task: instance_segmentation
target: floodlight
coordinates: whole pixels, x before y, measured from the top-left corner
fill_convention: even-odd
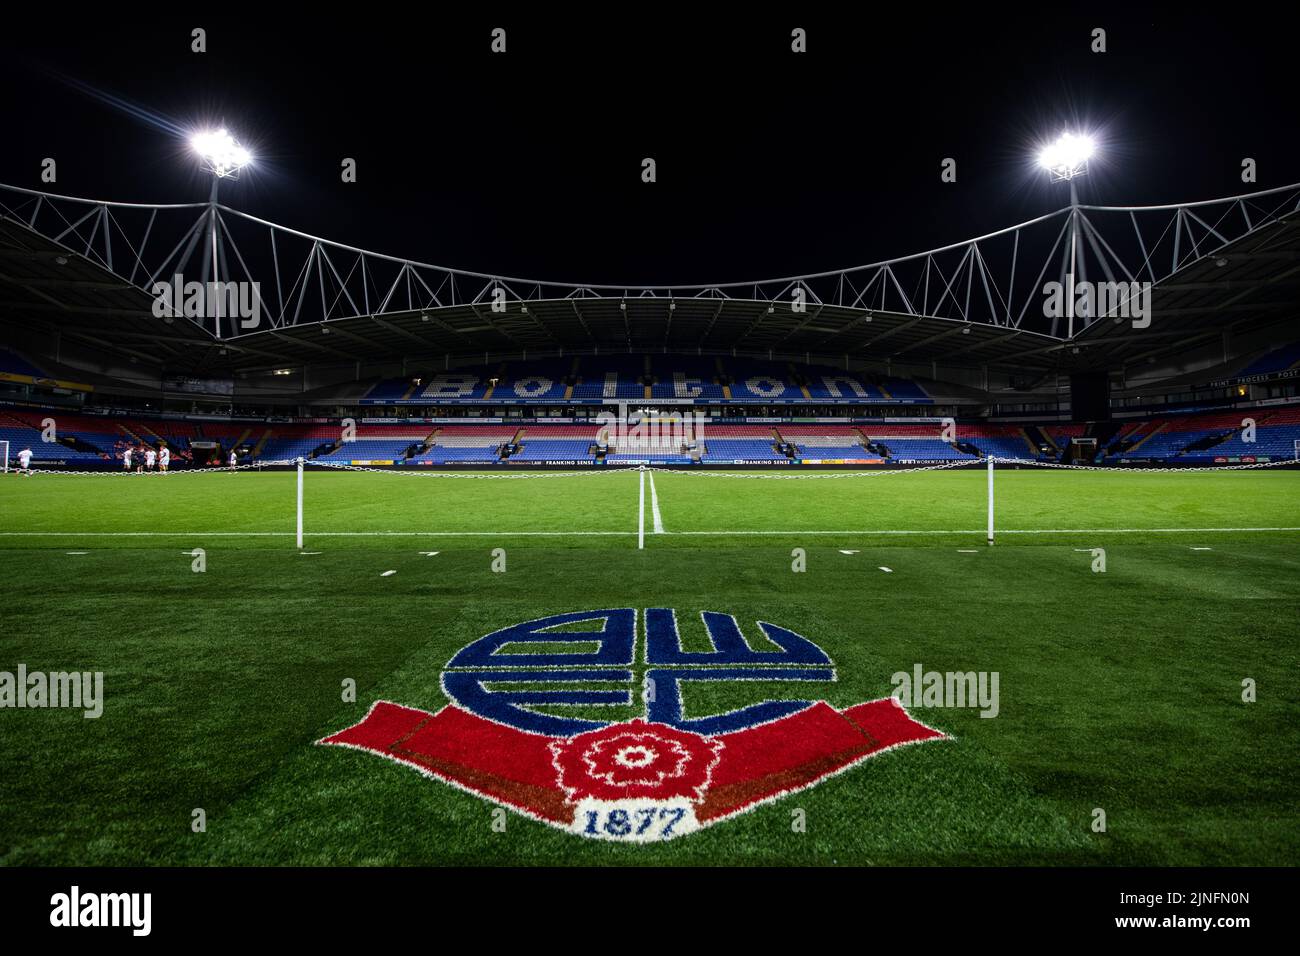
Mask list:
[[[1048,145],[1040,151],[1038,159],[1040,165],[1049,172],[1053,181],[1067,181],[1087,172],[1088,161],[1095,154],[1095,144],[1091,137],[1081,134],[1077,135],[1065,132],[1055,142]]]
[[[225,127],[213,131],[201,132],[191,137],[190,144],[203,161],[205,167],[218,178],[236,178],[239,171],[252,162],[252,156],[248,149],[238,144]]]

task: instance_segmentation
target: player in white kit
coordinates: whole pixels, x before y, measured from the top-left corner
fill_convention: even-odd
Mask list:
[[[133,452],[133,448],[128,444],[123,453],[123,467],[125,471],[129,472],[131,467],[131,463]]]
[[[33,453],[28,447],[18,453],[19,472],[26,476],[30,476],[31,472],[30,467],[30,463]]]
[[[229,457],[229,466],[231,470],[236,469],[238,462],[237,451],[232,447]]]
[[[145,462],[146,470],[152,472],[155,464],[156,456],[155,450],[150,446],[145,453]]]
[[[163,445],[159,452],[159,471],[163,473],[167,472],[170,458],[170,453],[168,445]]]

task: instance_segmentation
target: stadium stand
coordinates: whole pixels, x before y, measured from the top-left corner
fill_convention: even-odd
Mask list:
[[[933,400],[919,384],[906,379],[887,377],[881,384],[881,389],[889,399],[920,403],[925,403]]]
[[[492,463],[501,461],[501,448],[515,437],[517,429],[499,425],[456,425],[436,428],[433,442],[428,448],[412,456],[411,462],[421,464]]]
[[[1239,371],[1238,376],[1243,377],[1268,374],[1290,369],[1300,365],[1300,342],[1297,342],[1268,352],[1254,360]]]
[[[222,459],[234,447],[250,461],[279,461],[301,457],[334,463],[361,461],[416,465],[499,465],[540,463],[649,464],[771,463],[872,460],[926,462],[973,460],[989,455],[1006,458],[1066,461],[1072,438],[1091,436],[1099,440],[1093,460],[1103,463],[1162,462],[1191,465],[1221,463],[1227,459],[1294,458],[1300,435],[1300,404],[1243,410],[1159,415],[1124,422],[1034,424],[957,422],[948,442],[940,420],[816,424],[808,421],[760,423],[705,422],[679,429],[651,420],[620,433],[596,421],[572,423],[495,422],[443,424],[401,420],[358,425],[354,441],[342,443],[340,425],[316,422],[228,421],[194,418],[106,415],[0,406],[0,439],[9,441],[12,456],[22,447],[31,447],[36,461],[116,468],[126,445],[169,445],[181,467],[194,442],[215,442]],[[42,442],[42,421],[56,419],[58,442]],[[1247,417],[1256,422],[1252,442],[1242,424]]]
[[[1300,437],[1300,408],[1290,407],[1272,411],[1260,409],[1250,414],[1239,412],[1206,413],[1175,417],[1165,417],[1140,423],[1125,434],[1108,452],[1117,460],[1147,459],[1210,462],[1220,457],[1241,456],[1295,457],[1295,440]],[[1244,418],[1253,418],[1256,426],[1253,442],[1244,441]]]
[[[809,397],[819,403],[848,401],[853,402],[887,402],[886,394],[877,387],[868,383],[863,377],[851,374],[843,370],[824,366],[810,366],[794,369],[795,373],[802,381]]]
[[[337,426],[305,425],[289,425],[277,424],[272,426],[272,435],[265,443],[258,458],[265,460],[283,460],[301,457],[310,457],[323,446],[331,445],[339,439],[339,430]]]
[[[718,403],[785,404],[807,402],[830,404],[892,403],[930,403],[934,400],[916,383],[893,376],[879,380],[825,365],[803,365],[730,357],[623,354],[604,355],[475,366],[376,382],[360,401],[365,405],[438,404],[496,401],[504,404],[664,400]]]
[[[524,363],[511,363],[507,365],[498,385],[484,393],[494,400],[513,402],[522,401],[557,402],[565,400],[570,390],[565,380],[571,377],[572,363],[558,360]]]
[[[681,400],[722,401],[726,397],[722,386],[718,383],[719,377],[718,361],[712,358],[685,356],[654,356],[650,362],[654,381],[651,391],[651,398]]]
[[[17,354],[0,346],[0,373],[6,373],[14,375],[36,378],[45,377],[44,372]]]
[[[771,402],[792,402],[809,400],[804,391],[795,385],[788,365],[783,363],[761,362],[741,362],[735,360],[727,365],[731,398],[736,401],[760,404]]]
[[[648,361],[644,356],[591,356],[581,358],[578,374],[578,382],[573,391],[573,399],[617,400],[643,401],[647,396],[645,381],[649,374],[647,369]]]
[[[790,457],[776,449],[777,439],[773,427],[768,425],[732,424],[710,425],[704,427],[701,443],[705,461],[724,462],[742,461],[747,462],[788,461]]]
[[[599,427],[594,425],[529,425],[522,430],[519,450],[509,455],[512,461],[549,461],[594,460],[592,449],[596,441]]]

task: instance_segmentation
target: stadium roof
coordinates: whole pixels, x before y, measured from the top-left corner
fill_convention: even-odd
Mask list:
[[[917,365],[982,366],[1028,371],[1116,368],[1174,355],[1227,333],[1295,318],[1300,297],[1300,185],[1214,201],[1155,207],[1069,207],[990,235],[899,259],[818,275],[715,285],[622,287],[512,279],[439,267],[361,250],[280,227],[216,204],[148,206],[95,202],[0,186],[0,331],[46,333],[183,374],[218,374],[298,365],[455,358],[492,361],[506,356],[622,352],[708,352]],[[1126,320],[1079,320],[1079,329],[1042,315],[1043,283],[1065,278],[1073,239],[1078,280],[1154,282],[1151,324],[1143,329]],[[152,284],[179,274],[206,282],[214,259],[222,281],[259,283],[265,311],[248,332],[234,322],[155,316]]]

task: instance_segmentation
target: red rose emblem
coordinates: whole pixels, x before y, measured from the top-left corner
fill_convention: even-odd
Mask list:
[[[698,802],[703,796],[724,745],[718,740],[639,719],[612,725],[551,743],[552,761],[558,773],[558,783],[571,804],[585,798],[612,800],[635,798],[663,800],[685,798]]]

